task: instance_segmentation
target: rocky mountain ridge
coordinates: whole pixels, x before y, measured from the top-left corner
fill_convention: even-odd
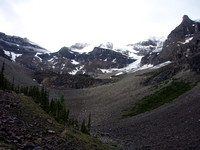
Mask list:
[[[113,68],[118,69],[126,67],[142,57],[146,53],[155,50],[161,42],[157,40],[149,40],[135,44],[131,44],[126,46],[119,47],[115,47],[113,43],[109,42],[101,44],[99,43],[76,43],[69,47],[62,47],[59,51],[51,53],[47,50],[30,41],[26,38],[22,38],[14,36],[10,36],[2,33],[0,35],[0,55],[7,59],[8,59],[24,66],[32,70],[37,71],[48,70],[53,71],[58,73],[81,74],[87,73],[93,76],[97,76],[106,72],[105,70],[111,69]],[[135,46],[136,50],[133,50]],[[137,61],[137,65],[140,63]]]
[[[151,64],[156,65],[167,61],[171,61],[182,67],[182,68],[189,69],[189,68],[198,72],[199,72],[200,62],[199,63],[200,53],[200,22],[191,20],[188,16],[184,15],[181,24],[174,29],[168,36],[163,45],[162,51],[160,52],[153,52],[148,54],[144,57],[142,58],[141,63],[142,65],[147,64]]]
[[[128,72],[138,67],[142,66],[146,64],[157,65],[168,61],[175,62],[179,64],[181,63],[183,68],[190,68],[198,71],[199,64],[198,60],[199,56],[199,38],[200,22],[191,20],[188,16],[185,15],[180,25],[178,26],[172,31],[163,43],[162,40],[154,38],[134,44],[130,44],[125,46],[117,47],[113,43],[109,42],[105,43],[76,43],[69,47],[62,47],[59,51],[51,53],[43,48],[25,38],[24,39],[19,37],[13,36],[9,36],[3,33],[0,34],[0,55],[9,60],[14,61],[32,70],[37,71],[50,70],[62,74],[62,73],[77,74],[89,74],[96,77],[102,74],[115,71],[118,72],[123,71]]]

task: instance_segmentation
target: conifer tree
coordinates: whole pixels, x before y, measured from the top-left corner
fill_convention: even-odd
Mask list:
[[[85,124],[85,119],[84,119],[81,125],[81,132],[86,133],[84,134],[88,134],[88,132],[87,128]]]
[[[91,126],[91,113],[89,113],[88,126],[87,124],[88,132],[90,132]]]
[[[14,91],[14,76],[13,78],[11,88],[12,91]]]
[[[3,62],[0,74],[0,87],[3,88],[4,88],[5,84],[4,74],[5,66],[5,62]]]
[[[61,103],[64,103],[64,95],[61,95],[60,99]]]
[[[49,111],[51,114],[52,115],[55,117],[56,115],[56,104],[54,99],[52,99],[50,103],[50,106]]]

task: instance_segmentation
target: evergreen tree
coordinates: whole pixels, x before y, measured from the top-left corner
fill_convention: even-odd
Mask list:
[[[56,119],[59,121],[61,117],[60,118],[61,114],[60,116],[61,113],[62,105],[60,101],[61,100],[56,100]]]
[[[66,120],[68,123],[69,117],[69,108],[66,113]]]
[[[89,113],[88,126],[87,124],[88,132],[90,132],[91,126],[91,113]]]
[[[49,111],[49,94],[45,89],[43,85],[42,88],[40,92],[39,103],[40,103],[42,108],[47,112]]]
[[[85,124],[85,118],[82,122],[81,127],[81,132],[86,133],[84,134],[89,134],[89,133]]]
[[[69,110],[66,111],[66,107],[63,105],[61,116],[61,119],[65,122],[69,121],[68,120],[69,114]]]
[[[61,95],[60,99],[61,103],[64,103],[64,95]]]
[[[50,114],[54,116],[55,118],[56,114],[56,104],[54,99],[52,99],[50,103],[50,107],[49,110]]]
[[[78,130],[79,130],[79,126],[78,121],[76,118],[74,121],[74,128]]]
[[[14,76],[13,78],[11,88],[12,91],[14,91]]]
[[[3,62],[0,74],[0,88],[2,89],[11,90],[11,83],[4,77],[5,63],[6,62]]]
[[[4,89],[5,83],[4,74],[5,66],[5,62],[3,62],[0,74],[0,88]]]

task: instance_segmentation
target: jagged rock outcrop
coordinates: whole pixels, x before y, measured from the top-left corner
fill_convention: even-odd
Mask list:
[[[183,68],[190,69],[188,68],[193,69],[198,72],[199,68],[198,70],[199,63],[197,58],[199,57],[200,53],[200,22],[195,21],[191,20],[188,16],[184,15],[181,24],[172,31],[167,38],[163,45],[163,48],[161,52],[155,52],[147,54],[146,56],[142,58],[141,65],[146,64],[151,64],[156,65],[162,63],[166,61],[171,61],[176,62],[177,65],[181,65]]]

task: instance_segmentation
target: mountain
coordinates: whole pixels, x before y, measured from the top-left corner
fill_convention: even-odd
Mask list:
[[[63,47],[58,52],[50,53],[45,51],[40,53],[36,51],[24,53],[13,61],[11,56],[5,53],[6,47],[2,48],[0,60],[0,68],[5,61],[5,75],[11,83],[13,78],[16,86],[30,85],[44,85],[48,90],[49,99],[56,99],[62,95],[65,97],[64,102],[66,109],[70,109],[70,117],[76,118],[80,124],[91,113],[92,124],[90,133],[111,147],[111,149],[200,149],[200,129],[199,125],[200,121],[200,93],[200,77],[199,73],[200,67],[200,47],[199,22],[191,20],[188,16],[184,16],[182,23],[172,31],[164,42],[153,38],[145,41],[118,47],[114,44],[109,42],[105,43],[76,43],[70,47]],[[2,89],[0,92],[0,108],[0,133],[2,133],[0,139],[0,148],[11,149],[15,146],[21,149],[106,149],[97,141],[71,128],[67,128],[58,123],[52,117],[48,115],[31,99],[21,93],[17,94],[13,92]],[[97,75],[102,75],[97,79],[93,78],[86,74],[82,75],[69,75],[82,72]],[[84,121],[89,122],[89,118]],[[23,88],[23,91],[28,91]],[[112,72],[112,74],[106,74]]]
[[[116,72],[114,73],[125,72],[129,72],[138,68],[145,65],[154,66],[168,61],[172,62],[181,63],[183,68],[187,68],[188,67],[197,71],[199,66],[199,52],[200,22],[191,20],[188,16],[184,15],[181,24],[172,31],[164,42],[160,39],[153,38],[133,44],[129,44],[124,46],[117,46],[111,42],[101,43],[76,43],[69,47],[62,47],[59,51],[52,53],[38,45],[30,41],[26,38],[22,38],[14,36],[10,36],[0,32],[0,55],[7,59],[14,61],[21,65],[34,71],[50,70],[62,74],[62,73],[77,74],[89,74],[96,77],[102,74],[107,73]]]
[[[102,43],[76,43],[70,47],[62,47],[59,51],[52,53],[38,45],[30,41],[26,38],[22,38],[14,36],[10,36],[0,32],[0,55],[7,59],[18,63],[34,71],[50,70],[58,73],[81,74],[89,74],[93,76],[97,76],[100,74],[111,72],[114,70],[123,70],[128,71],[139,66],[140,61],[141,57],[145,54],[159,48],[158,47],[159,43],[163,43],[161,41],[153,39],[135,44],[124,46],[115,46],[112,42]]]
[[[189,68],[198,72],[200,72],[199,68],[200,66],[200,22],[191,20],[187,15],[184,15],[181,24],[174,29],[168,36],[163,45],[162,51],[158,52],[153,52],[148,54],[144,57],[143,57],[141,61],[141,65],[147,64],[151,64],[155,65],[168,61],[174,62],[178,65],[182,67],[182,68],[189,69]]]

